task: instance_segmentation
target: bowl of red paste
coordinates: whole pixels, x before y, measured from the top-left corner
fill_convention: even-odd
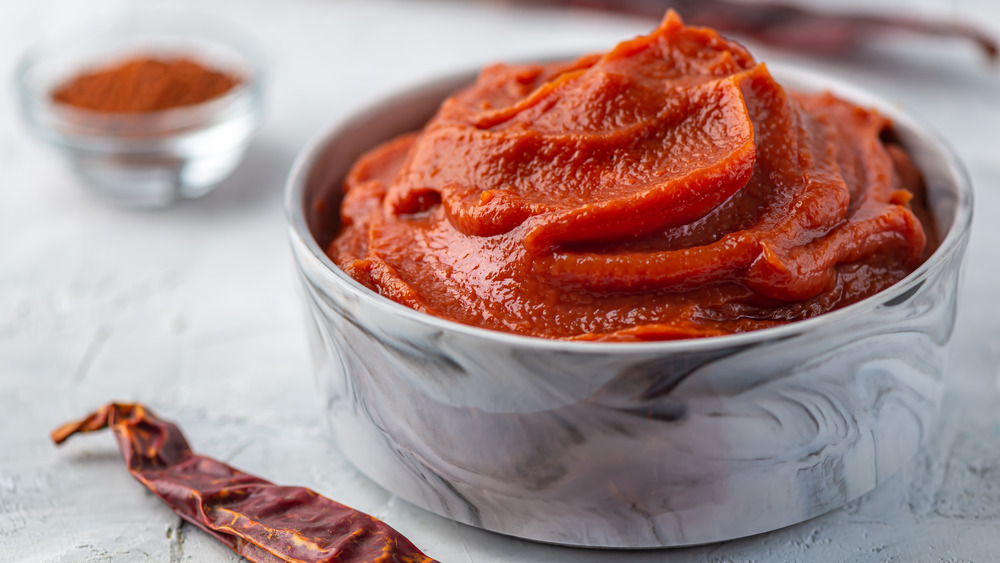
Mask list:
[[[286,201],[292,247],[307,307],[315,368],[331,427],[346,457],[377,483],[414,504],[461,522],[526,539],[588,547],[647,548],[716,542],[776,529],[831,511],[875,487],[909,462],[933,426],[942,394],[962,260],[971,223],[972,189],[960,165],[940,141],[890,103],[809,70],[763,65],[738,44],[669,14],[657,29],[603,53],[560,62],[503,64],[434,80],[374,104],[334,126],[304,150],[290,176]]]

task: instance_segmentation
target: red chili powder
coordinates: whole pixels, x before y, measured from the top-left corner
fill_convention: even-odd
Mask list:
[[[69,80],[55,89],[52,94],[53,101],[93,111],[112,113],[133,113],[154,111],[201,103],[223,95],[242,81],[238,76],[210,69],[193,60],[186,58],[136,57],[83,73]]]

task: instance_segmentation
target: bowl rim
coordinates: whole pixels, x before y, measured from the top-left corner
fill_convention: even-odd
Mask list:
[[[540,348],[558,352],[609,354],[701,352],[724,348],[735,348],[786,339],[828,324],[837,324],[846,319],[868,312],[913,290],[932,270],[942,267],[950,256],[961,249],[971,230],[974,194],[969,174],[949,144],[937,133],[890,102],[851,83],[798,65],[772,62],[766,65],[781,82],[790,77],[809,84],[808,90],[829,91],[851,102],[876,109],[897,125],[918,136],[936,151],[956,189],[954,216],[951,226],[935,251],[911,273],[889,287],[853,304],[809,318],[771,327],[745,332],[694,338],[652,341],[593,341],[554,339],[510,333],[473,326],[420,312],[373,292],[335,265],[318,244],[306,223],[304,195],[313,167],[329,144],[379,111],[416,93],[465,79],[471,82],[483,66],[441,75],[420,81],[369,102],[348,114],[335,119],[312,137],[297,154],[286,179],[284,205],[292,245],[301,244],[307,252],[307,256],[320,264],[323,277],[369,305],[389,314],[400,315],[411,321],[434,329],[507,344],[519,348]],[[296,255],[296,266],[303,271],[303,266]]]

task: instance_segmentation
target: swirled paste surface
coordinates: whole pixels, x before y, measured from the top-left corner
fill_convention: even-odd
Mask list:
[[[928,249],[928,232],[919,220],[921,179],[905,151],[892,142],[887,118],[827,94],[787,92],[743,47],[707,29],[687,27],[671,12],[653,33],[620,44],[609,52],[570,62],[490,66],[473,83],[447,100],[423,130],[388,142],[363,155],[346,178],[339,236],[328,247],[329,256],[351,276],[382,295],[420,311],[479,327],[548,338],[619,340],[661,340],[742,332],[811,317],[860,300],[902,279],[922,262]]]

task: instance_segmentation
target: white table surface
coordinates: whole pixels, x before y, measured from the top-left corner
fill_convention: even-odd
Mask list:
[[[271,60],[267,118],[242,167],[211,196],[160,211],[142,212],[112,208],[86,193],[56,155],[29,137],[18,118],[10,88],[0,89],[0,561],[239,561],[238,556],[178,518],[129,476],[109,433],[79,437],[57,450],[46,436],[59,423],[82,416],[110,399],[142,401],[182,426],[196,450],[277,482],[302,485],[386,520],[441,562],[560,561],[1000,561],[1000,289],[1000,69],[987,67],[969,47],[954,42],[900,39],[847,61],[817,61],[755,47],[759,58],[805,62],[898,102],[947,138],[967,165],[977,190],[976,214],[941,425],[914,463],[876,491],[828,515],[776,532],[715,545],[676,550],[614,552],[563,548],[516,540],[456,524],[399,501],[357,473],[342,457],[323,425],[311,377],[302,310],[295,286],[282,207],[283,181],[295,153],[326,124],[378,96],[437,74],[496,60],[603,49],[651,28],[651,21],[578,12],[531,11],[471,3],[395,0],[202,0],[180,4],[233,19],[258,38]],[[126,1],[0,0],[0,74],[7,78],[24,47],[93,13],[113,14],[128,7]],[[891,9],[912,4],[920,14],[958,14],[1000,31],[1000,4],[994,0],[915,2],[871,0],[854,5]]]

